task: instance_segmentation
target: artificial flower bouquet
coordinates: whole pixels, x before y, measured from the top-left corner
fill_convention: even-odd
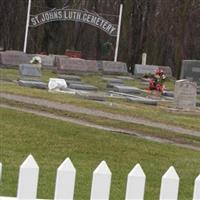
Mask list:
[[[149,80],[149,90],[153,90],[163,93],[165,88],[165,85],[164,84],[166,79],[166,75],[164,74],[163,70],[159,69],[157,69],[154,75],[153,74]]]
[[[34,56],[30,61],[31,64],[41,64],[42,62],[41,57],[37,56]]]

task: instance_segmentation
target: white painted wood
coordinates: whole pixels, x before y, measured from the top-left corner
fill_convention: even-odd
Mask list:
[[[193,196],[193,200],[200,200],[200,174],[196,179],[195,181],[194,190]]]
[[[125,199],[128,200],[143,200],[144,198],[145,185],[146,177],[143,170],[140,165],[141,164],[137,164],[128,175],[127,185],[126,190],[126,195]]]
[[[57,200],[73,200],[74,195],[75,179],[76,174],[76,170],[73,164],[69,158],[67,158],[59,167],[57,170],[56,184],[55,188],[55,192],[54,199]]]
[[[27,16],[26,27],[25,32],[24,47],[23,52],[26,53],[27,45],[28,31],[29,27],[30,17],[31,4],[31,0],[29,0],[28,3]]]
[[[32,200],[36,199],[37,193],[38,178],[39,172],[39,168],[35,160],[32,155],[29,155],[25,161],[24,161],[20,167],[19,173],[18,186],[17,194],[17,198],[23,200]]]
[[[163,174],[161,185],[160,196],[160,200],[176,200],[178,199],[179,183],[179,177],[174,167],[172,165],[164,175]]]
[[[15,197],[0,197],[0,200],[19,200]],[[36,199],[39,200],[45,200],[43,199]]]
[[[0,181],[1,183],[2,175],[2,163],[0,163]]]
[[[94,170],[93,175],[92,186],[91,191],[91,195],[90,200],[108,200],[110,195],[111,178],[112,174],[110,170],[105,161],[102,161],[96,169]]]
[[[123,8],[123,4],[120,4],[120,8],[119,19],[118,24],[117,37],[116,41],[115,54],[114,62],[117,62],[118,56],[119,43],[120,39],[121,25],[122,20]]]

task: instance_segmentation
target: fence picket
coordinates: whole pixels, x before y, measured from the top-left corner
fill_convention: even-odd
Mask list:
[[[76,170],[73,164],[69,158],[67,158],[59,167],[57,170],[56,182],[54,199],[57,200],[73,200],[74,195],[75,179],[76,174]]]
[[[200,200],[200,174],[196,179],[195,181],[194,192],[193,196],[193,200]]]
[[[1,183],[2,175],[2,163],[0,163],[0,181]]]
[[[143,170],[140,165],[141,164],[137,164],[128,175],[127,185],[126,192],[126,200],[143,200],[144,198],[145,185],[146,177]]]
[[[94,170],[93,175],[92,183],[91,194],[90,200],[108,200],[110,195],[111,178],[112,174],[110,170],[105,161],[102,161],[96,169]]]
[[[160,200],[177,200],[178,196],[179,184],[179,177],[174,167],[173,166],[169,168],[167,172],[163,175],[161,185],[160,196]]]
[[[37,186],[38,182],[39,168],[35,160],[32,155],[29,155],[26,160],[22,163],[20,167],[18,183],[17,198],[19,199],[28,200],[32,200],[36,199],[37,193]]]

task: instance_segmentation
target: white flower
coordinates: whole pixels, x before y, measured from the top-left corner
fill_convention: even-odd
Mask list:
[[[30,61],[31,64],[41,64],[42,62],[41,57],[37,56],[33,57]]]
[[[167,78],[166,77],[163,73],[162,78],[163,80]]]

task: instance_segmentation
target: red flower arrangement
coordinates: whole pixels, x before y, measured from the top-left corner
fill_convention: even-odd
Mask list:
[[[166,75],[164,74],[163,70],[159,69],[157,69],[154,75],[150,78],[149,83],[149,90],[153,90],[163,93],[165,88],[164,83],[166,79]]]

